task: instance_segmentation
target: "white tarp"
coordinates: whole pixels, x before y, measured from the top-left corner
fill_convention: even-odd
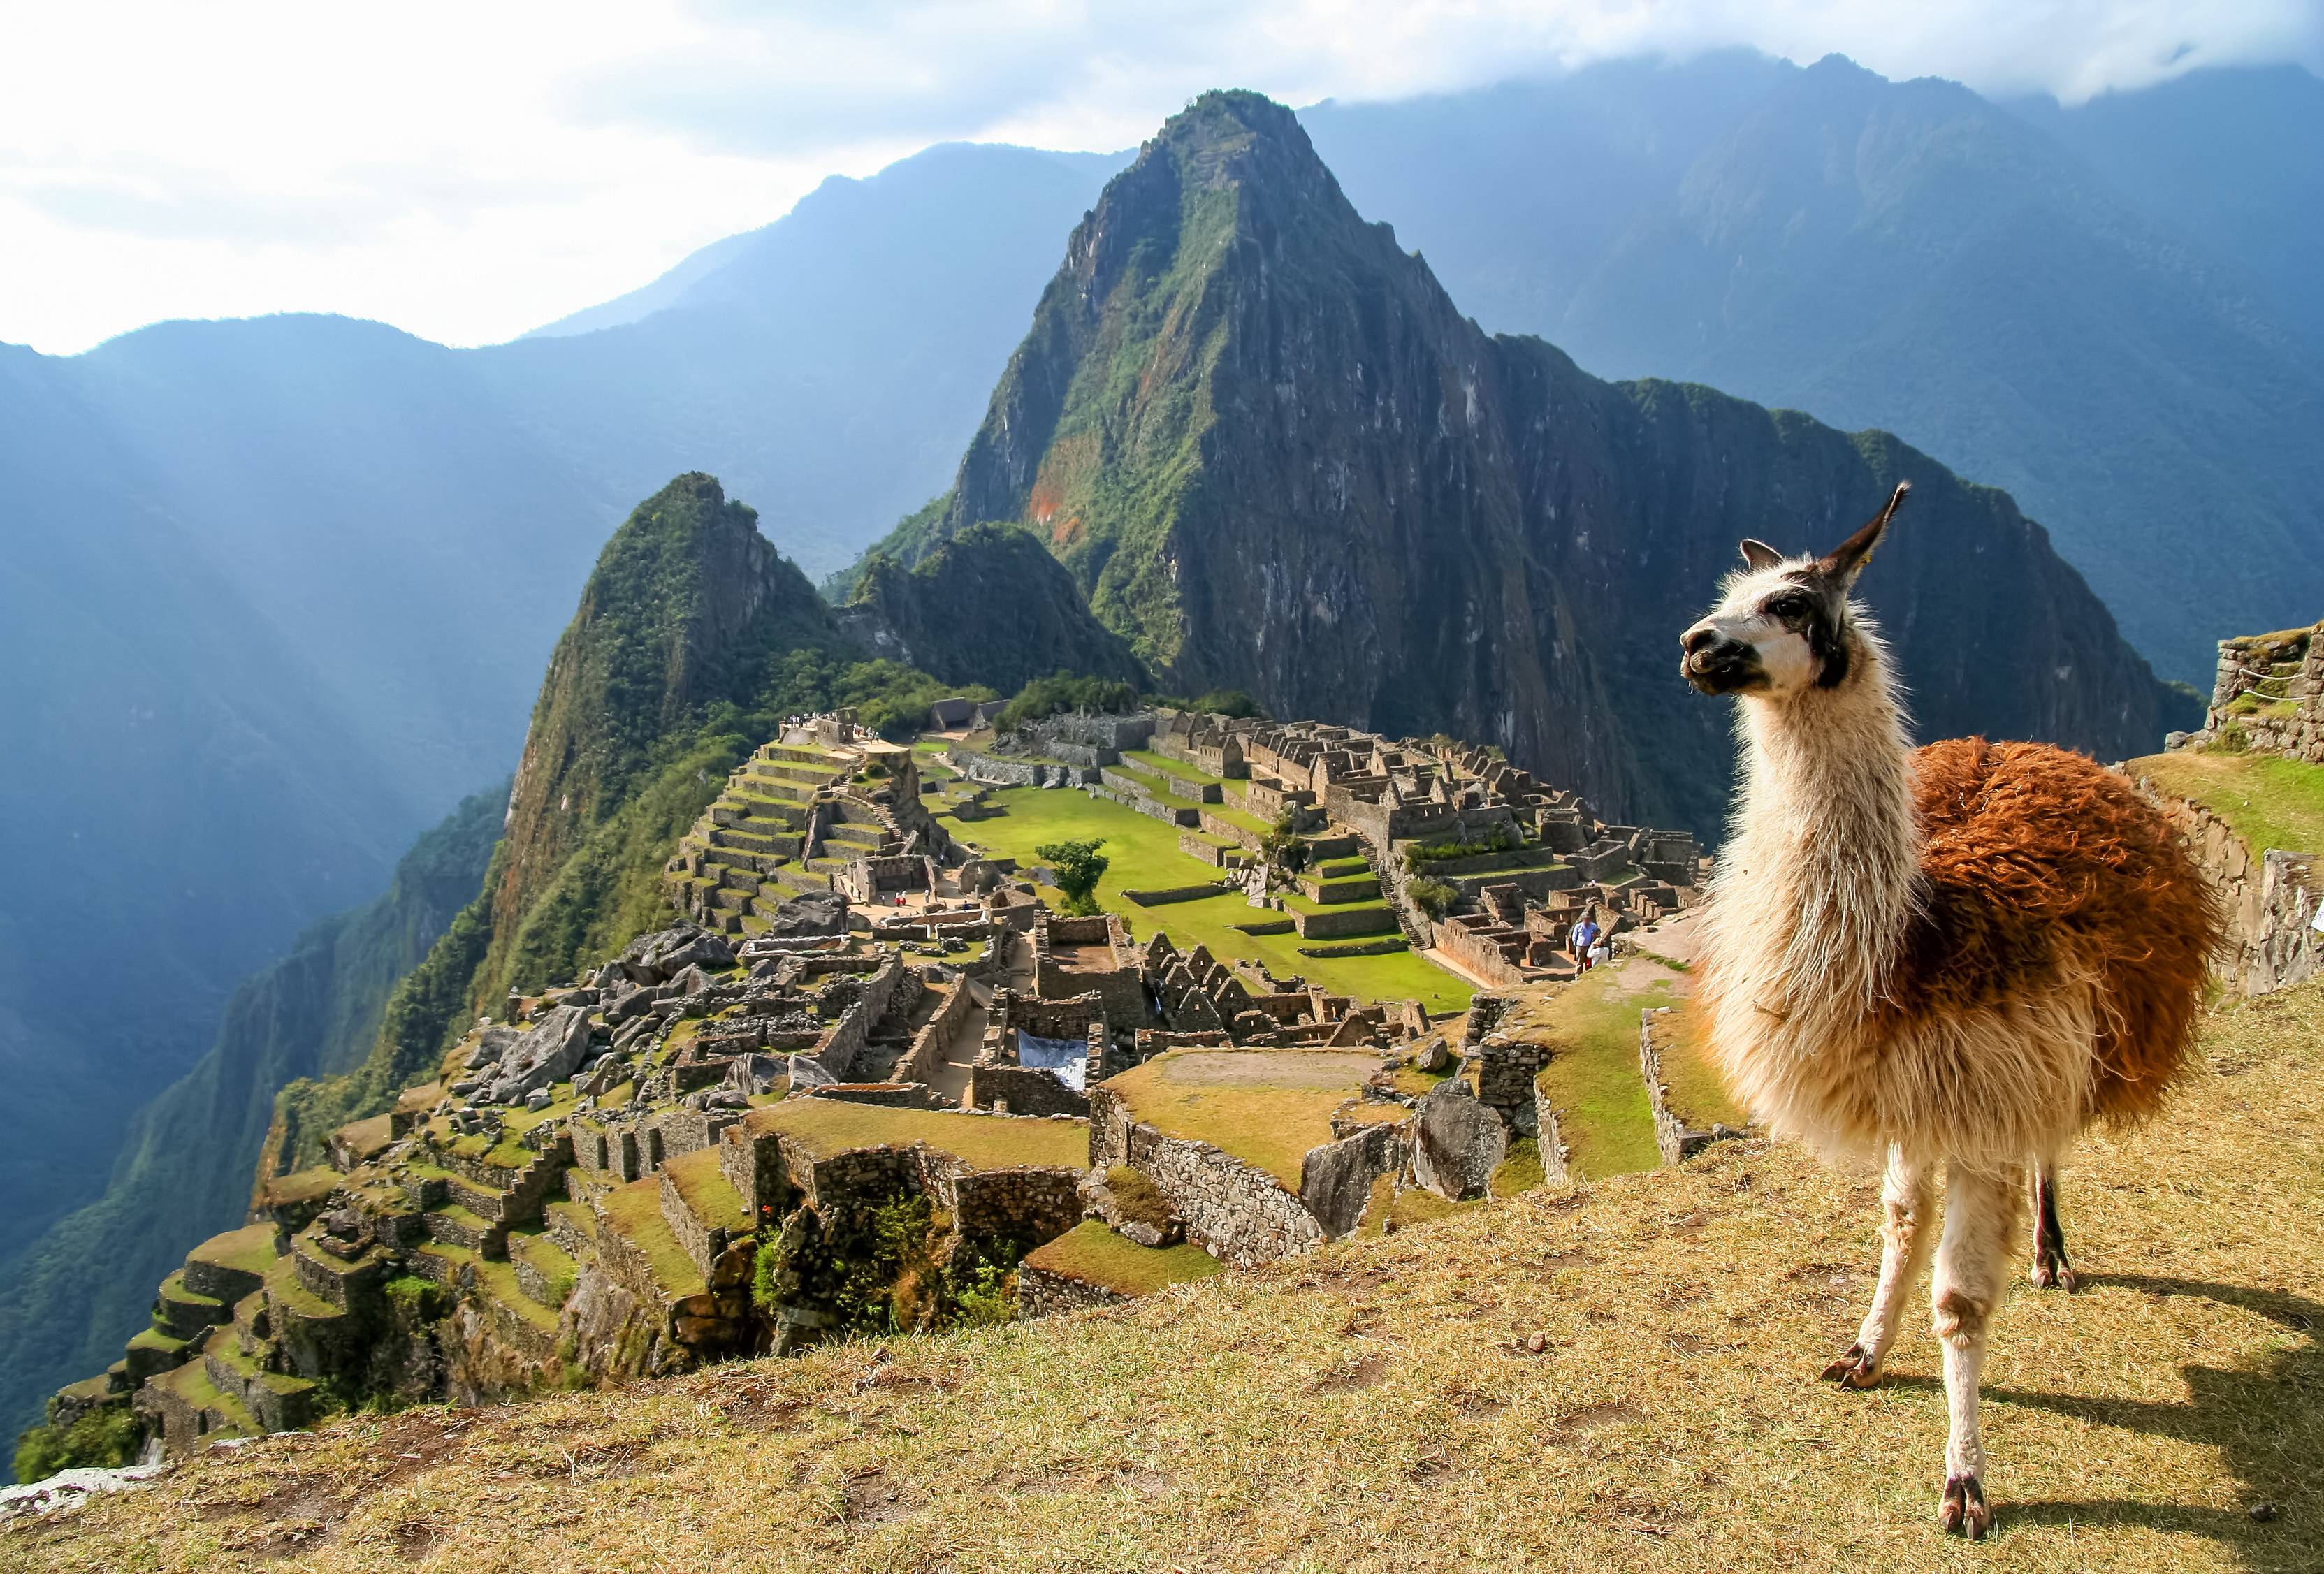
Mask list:
[[[1021,1066],[1048,1071],[1067,1087],[1076,1091],[1086,1091],[1087,1045],[1085,1040],[1041,1038],[1019,1029],[1018,1033],[1019,1063]]]

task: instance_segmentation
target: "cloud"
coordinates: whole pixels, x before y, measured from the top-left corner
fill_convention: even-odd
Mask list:
[[[236,183],[208,170],[141,158],[67,171],[0,167],[0,190],[27,209],[74,228],[160,239],[215,241],[243,248],[274,245],[343,247],[376,240],[397,221],[422,215],[457,224],[486,210],[557,202],[577,189],[571,180],[475,177],[429,165],[354,164],[342,169],[323,188],[300,191],[268,190]]]
[[[863,175],[931,142],[970,138],[1100,152],[1134,145],[1194,94],[1212,87],[1252,87],[1294,105],[1448,91],[1639,55],[1677,58],[1741,45],[1805,62],[1837,51],[1891,78],[1946,75],[1989,94],[2053,92],[2070,102],[2204,66],[2293,60],[2324,71],[2324,7],[2296,0],[1182,0],[1167,6],[1075,0],[859,0],[848,6],[722,0],[408,0],[391,10],[260,0],[223,7],[114,0],[105,5],[17,8],[0,63],[0,337],[65,352],[159,318],[333,309],[383,319],[447,343],[489,342],[634,288],[710,240],[770,222],[827,175]]]
[[[900,0],[849,9],[710,0],[687,10],[693,38],[577,77],[564,88],[563,106],[585,124],[655,127],[700,146],[751,156],[806,154],[877,139],[1003,138],[1090,148],[1124,146],[1207,87],[1250,86],[1294,103],[1385,98],[1453,90],[1637,55],[1679,58],[1739,45],[1804,61],[1839,51],[1890,78],[1943,75],[1990,94],[2053,93],[2071,104],[2107,89],[2141,87],[2197,67],[2293,60],[2324,66],[2324,13],[2310,0],[1965,0],[1909,7],[1858,0],[1278,0],[1127,8],[1079,0]]]

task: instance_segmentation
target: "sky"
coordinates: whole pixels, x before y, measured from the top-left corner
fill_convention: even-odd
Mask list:
[[[670,0],[410,0],[396,5],[0,1],[0,340],[69,354],[155,319],[325,310],[376,319],[453,345],[496,342],[642,284],[705,243],[772,221],[828,174],[865,175],[936,140],[981,140],[1097,152],[1132,146],[1194,94],[1211,87],[1252,87],[1294,105],[1449,91],[1629,56],[1679,57],[1740,44],[1806,63],[1835,51],[1888,77],[1947,76],[1994,97],[2050,92],[2070,104],[2204,66],[2294,61],[2324,72],[2324,0],[1177,0],[1167,5],[1041,0],[853,0],[845,5]]]

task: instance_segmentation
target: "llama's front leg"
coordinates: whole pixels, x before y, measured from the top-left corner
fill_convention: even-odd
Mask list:
[[[1868,1388],[1879,1383],[1882,1367],[1898,1331],[1902,1312],[1926,1266],[1935,1238],[1929,1217],[1931,1198],[1927,1166],[1892,1146],[1883,1184],[1883,1254],[1879,1282],[1855,1343],[1823,1370],[1823,1378],[1850,1387]]]
[[[1946,1217],[1932,1287],[1935,1330],[1943,1346],[1943,1367],[1950,1425],[1946,1457],[1946,1478],[1938,1516],[1944,1530],[1977,1540],[1990,1527],[1992,1515],[1983,1487],[1986,1461],[1978,1423],[1978,1390],[1990,1327],[2008,1278],[2009,1242],[2017,1226],[2017,1210],[2025,1181],[2015,1168],[2004,1173],[1972,1171],[1956,1163],[1948,1168]]]
[[[2057,1288],[2071,1293],[2078,1284],[2067,1257],[2058,1210],[2058,1185],[2054,1163],[2043,1159],[2034,1167],[2031,1183],[2033,1226],[2033,1262],[2029,1275],[2032,1284],[2040,1288]]]

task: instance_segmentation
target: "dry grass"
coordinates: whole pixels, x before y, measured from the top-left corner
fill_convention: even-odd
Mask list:
[[[1031,1165],[1085,1168],[1090,1164],[1087,1124],[1078,1120],[1018,1118],[882,1107],[832,1099],[793,1099],[751,1112],[744,1120],[751,1132],[779,1132],[786,1142],[796,1141],[818,1156],[885,1144],[903,1146],[918,1141],[957,1156],[977,1170]]]
[[[1359,1093],[1366,1077],[1379,1068],[1377,1054],[1312,1050],[1184,1050],[1168,1052],[1102,1084],[1123,1098],[1134,1118],[1172,1137],[1204,1142],[1273,1175],[1295,1193],[1300,1185],[1305,1157],[1312,1147],[1333,1141],[1332,1113]]]
[[[0,1566],[34,1569],[235,1570],[296,1552],[300,1569],[1659,1569],[2301,1570],[2324,1564],[2324,1256],[2313,1246],[2324,1223],[2324,993],[2313,988],[2215,1018],[2205,1075],[2151,1128],[2089,1140],[2066,1183],[2067,1224],[2090,1287],[2071,1297],[2016,1289],[2000,1317],[1987,1397],[1998,1534],[1978,1547],[1941,1539],[1932,1523],[1944,1425],[1934,1344],[1917,1318],[1886,1389],[1841,1393],[1812,1375],[1851,1336],[1875,1263],[1873,1178],[1822,1171],[1795,1150],[1727,1143],[1683,1169],[1529,1194],[1286,1263],[1046,1323],[838,1347],[794,1361],[735,1365],[625,1393],[554,1396],[527,1406],[367,1416],[197,1459],[149,1490],[97,1502],[60,1522],[0,1532]]]

